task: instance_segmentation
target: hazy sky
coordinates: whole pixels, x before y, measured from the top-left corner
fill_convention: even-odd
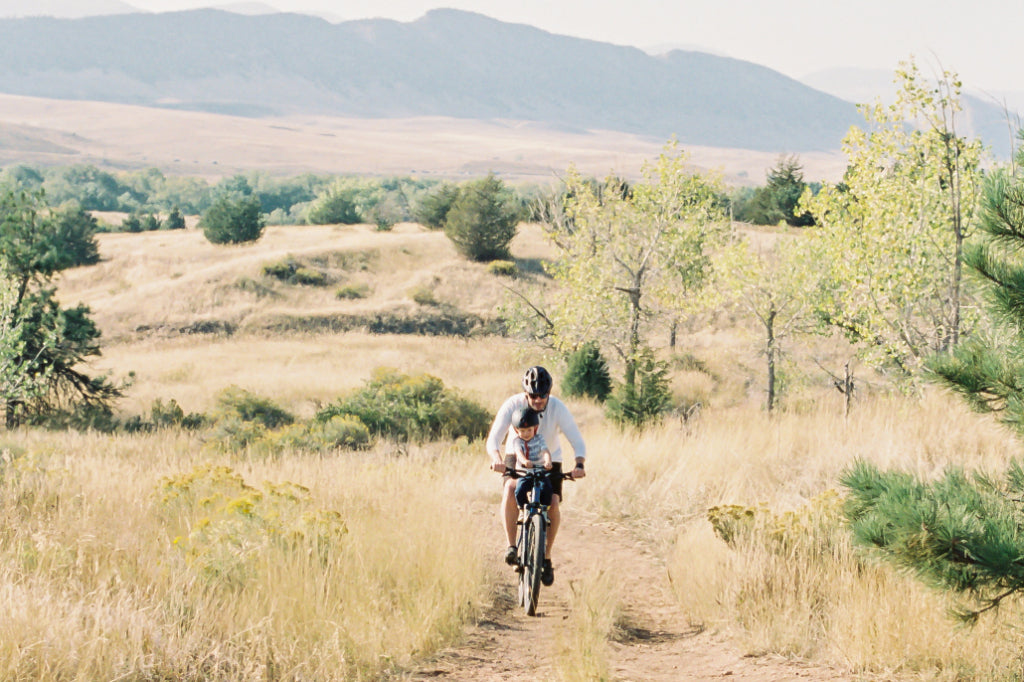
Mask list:
[[[373,17],[412,21],[433,7],[451,7],[474,11],[505,21],[529,24],[551,32],[640,47],[667,44],[712,52],[758,63],[796,78],[827,68],[845,66],[893,71],[900,60],[914,55],[923,72],[929,75],[940,66],[957,72],[969,88],[990,91],[1024,91],[1024,61],[1017,43],[1024,28],[1024,2],[1017,0],[863,0],[848,2],[830,0],[262,0],[283,11],[329,13],[343,20]],[[232,0],[125,0],[140,9],[164,11],[230,4]]]

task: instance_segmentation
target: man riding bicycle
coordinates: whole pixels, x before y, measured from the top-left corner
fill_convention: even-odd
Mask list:
[[[498,410],[488,436],[486,446],[493,470],[505,474],[500,514],[508,543],[504,561],[512,566],[517,564],[515,542],[518,507],[515,497],[516,484],[511,474],[517,464],[513,444],[517,435],[513,427],[513,416],[528,407],[539,415],[538,434],[549,449],[552,466],[550,480],[552,495],[548,516],[550,523],[546,538],[545,557],[542,579],[544,586],[551,586],[554,576],[550,553],[560,524],[560,503],[562,495],[562,455],[559,434],[564,435],[572,447],[575,461],[572,477],[578,480],[586,475],[584,465],[586,456],[585,445],[579,430],[567,406],[560,400],[550,396],[553,380],[549,372],[544,367],[534,366],[525,371],[522,381],[523,392],[509,397]],[[501,444],[504,439],[506,455],[502,455]]]

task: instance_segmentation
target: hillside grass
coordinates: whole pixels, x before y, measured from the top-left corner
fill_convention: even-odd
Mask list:
[[[404,669],[456,638],[490,600],[490,579],[480,557],[501,544],[494,513],[499,497],[479,442],[379,443],[368,452],[335,451],[321,456],[283,450],[272,457],[219,453],[203,447],[202,431],[107,436],[25,430],[0,434],[0,528],[0,677],[7,679],[372,679]],[[839,472],[859,458],[931,478],[949,465],[997,472],[1022,451],[1019,442],[992,421],[970,413],[956,399],[933,390],[910,398],[863,384],[850,416],[813,361],[839,362],[848,350],[828,339],[794,349],[785,409],[769,417],[761,408],[755,337],[729,316],[687,330],[671,359],[674,394],[703,406],[686,421],[675,417],[643,433],[618,431],[593,402],[569,401],[588,443],[588,479],[573,489],[571,503],[634,529],[664,562],[681,609],[695,626],[719,631],[752,655],[771,653],[828,664],[868,676],[938,680],[1012,680],[1021,676],[1021,605],[1012,602],[968,630],[948,616],[949,599],[853,548],[837,513]],[[275,309],[299,314],[354,305],[391,309],[413,282],[433,282],[439,297],[458,309],[491,310],[502,299],[485,267],[461,263],[439,235],[411,225],[389,234],[360,227],[270,228],[266,239],[250,247],[211,247],[192,234],[101,235],[102,265],[65,274],[60,296],[91,305],[109,342],[96,369],[136,376],[121,409],[141,415],[155,399],[176,399],[186,411],[209,411],[218,392],[231,384],[270,398],[298,416],[307,416],[366,380],[376,366],[433,375],[491,410],[517,389],[522,366],[545,358],[536,350],[499,337],[445,338],[364,333],[268,333],[250,322]],[[339,301],[328,292],[276,285],[280,297],[236,293],[231,284],[276,258],[373,251],[380,265],[360,272],[374,293],[367,300]],[[618,584],[598,565],[577,584],[578,618],[568,625],[560,672],[568,680],[608,675],[606,642],[621,604]],[[155,325],[233,316],[239,326],[232,334],[170,334]],[[544,258],[546,246],[528,228],[512,246],[516,258]],[[494,528],[493,538],[469,531],[482,526]]]
[[[678,602],[694,626],[713,629],[729,636],[751,655],[773,653],[825,663],[864,674],[886,673],[908,679],[977,680],[1017,680],[1022,663],[1019,630],[1024,613],[1018,601],[986,616],[973,629],[961,625],[949,614],[955,601],[853,547],[839,514],[842,492],[836,484],[839,473],[857,459],[931,478],[949,466],[1000,472],[1011,458],[1023,455],[1020,443],[997,424],[970,413],[952,396],[931,392],[921,399],[887,396],[859,401],[846,419],[840,405],[824,396],[815,409],[770,416],[747,405],[704,414],[692,425],[667,424],[642,435],[621,434],[602,425],[587,434],[593,448],[586,486],[580,486],[573,500],[639,530],[661,548]],[[711,519],[735,534],[727,543],[716,531]],[[592,475],[607,467],[614,469],[614,476]]]

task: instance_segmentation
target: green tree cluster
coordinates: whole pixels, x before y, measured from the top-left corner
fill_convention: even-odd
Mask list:
[[[341,177],[308,173],[290,177],[278,177],[262,172],[241,173],[225,177],[212,184],[203,178],[167,175],[155,168],[129,172],[114,172],[87,165],[39,168],[15,164],[0,171],[0,186],[11,190],[44,191],[53,205],[75,202],[86,211],[115,211],[141,215],[169,212],[176,208],[190,215],[201,214],[221,197],[256,198],[273,224],[287,224],[371,221],[384,230],[397,222],[412,218],[412,207],[441,183],[436,180],[425,180],[408,177],[374,178]],[[347,195],[354,213],[341,214],[342,220],[329,220],[322,205],[331,201],[340,186],[350,190]]]
[[[796,227],[806,227],[814,225],[814,217],[806,211],[798,211],[798,205],[802,196],[809,187],[814,192],[818,187],[809,185],[804,181],[803,168],[796,156],[782,157],[773,168],[769,169],[766,175],[766,185],[758,188],[734,205],[734,219],[761,225],[776,225],[783,223]]]
[[[645,164],[640,181],[628,187],[611,177],[607,183],[592,183],[570,168],[564,195],[564,209],[555,208],[543,228],[558,250],[558,257],[548,269],[562,290],[545,315],[543,332],[556,350],[567,353],[593,339],[614,350],[624,365],[624,384],[636,391],[637,369],[645,357],[651,332],[677,316],[708,308],[718,301],[711,286],[715,272],[713,255],[729,241],[731,233],[721,199],[723,193],[719,179],[698,173],[687,167],[686,156],[671,143],[654,163]]]
[[[89,316],[89,309],[83,305],[65,308],[57,300],[51,280],[58,272],[69,267],[94,261],[96,257],[90,223],[79,208],[53,212],[46,205],[41,193],[9,191],[0,195],[0,357],[0,400],[6,426],[11,427],[32,421],[46,421],[61,412],[70,413],[83,410],[94,415],[108,413],[110,404],[122,393],[104,377],[91,377],[79,368],[85,361],[100,354],[99,330]]]
[[[348,183],[339,182],[315,199],[310,207],[306,219],[312,224],[357,224],[363,221],[357,205],[358,191],[356,187]]]
[[[178,207],[174,206],[165,219],[161,220],[156,214],[139,212],[129,214],[117,228],[106,228],[110,231],[135,233],[162,230],[171,230],[184,229],[186,225],[185,219]]]

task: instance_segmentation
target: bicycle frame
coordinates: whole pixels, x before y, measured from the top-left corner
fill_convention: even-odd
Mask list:
[[[527,502],[522,508],[517,535],[517,553],[519,562],[516,569],[519,575],[519,602],[529,616],[535,616],[541,583],[541,574],[546,545],[546,531],[549,524],[548,505],[541,504],[542,484],[548,479],[549,471],[539,467],[535,467],[525,474],[519,474],[515,477],[527,479],[531,486]]]

